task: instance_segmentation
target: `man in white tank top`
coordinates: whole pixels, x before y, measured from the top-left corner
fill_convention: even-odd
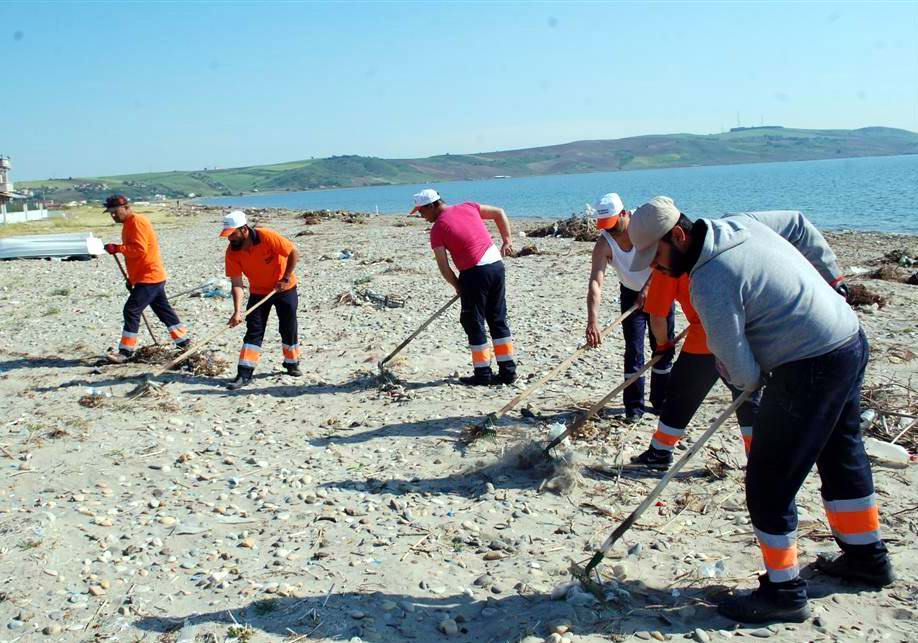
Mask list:
[[[632,271],[630,267],[635,251],[627,232],[630,216],[618,194],[610,193],[601,197],[596,205],[597,225],[603,232],[594,245],[587,297],[587,319],[586,340],[588,345],[595,348],[601,344],[599,315],[604,277],[607,266],[611,264],[616,271],[620,285],[620,308],[623,313],[637,302],[639,308],[622,323],[625,342],[624,373],[626,378],[644,366],[644,336],[648,335],[652,350],[656,351],[656,343],[652,333],[647,333],[648,315],[641,309],[651,270]],[[665,399],[668,377],[672,364],[672,355],[670,351],[652,368],[650,402],[654,410],[661,409]],[[636,421],[644,412],[644,380],[641,378],[622,392],[627,421]],[[671,306],[667,320],[668,337],[671,342],[674,334],[674,312]]]

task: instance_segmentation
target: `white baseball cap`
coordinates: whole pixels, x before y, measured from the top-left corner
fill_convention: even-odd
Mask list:
[[[628,231],[629,237],[635,249],[635,254],[631,264],[631,271],[639,271],[649,268],[656,256],[658,244],[661,238],[674,228],[680,217],[680,211],[670,197],[662,196],[657,196],[639,207],[631,216]]]
[[[413,195],[415,206],[410,213],[412,214],[418,211],[420,207],[425,206],[440,200],[441,198],[437,191],[433,189],[425,189]]]
[[[595,208],[597,219],[597,228],[602,229],[609,229],[614,227],[617,223],[621,213],[625,210],[621,197],[616,193],[607,193],[600,198],[596,203]]]
[[[227,214],[223,220],[223,229],[219,236],[224,237],[229,236],[234,230],[247,224],[246,214],[241,210],[234,210]]]

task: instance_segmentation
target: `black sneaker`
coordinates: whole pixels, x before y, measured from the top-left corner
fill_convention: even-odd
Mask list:
[[[716,608],[720,614],[737,622],[758,624],[778,622],[787,622],[802,623],[811,617],[811,611],[805,596],[805,583],[801,580],[792,581],[785,583],[771,583],[764,573],[760,578],[760,587],[747,594],[733,596],[722,601]]]
[[[229,382],[225,387],[229,390],[237,390],[249,384],[252,380],[252,375],[245,373],[238,373],[235,379]]]
[[[517,377],[516,371],[510,371],[501,369],[498,374],[497,379],[501,384],[510,385],[516,381]]]
[[[298,364],[284,364],[288,375],[295,377],[301,377],[303,374],[300,369]]]
[[[655,448],[651,446],[644,452],[631,458],[631,463],[644,466],[651,469],[664,471],[668,469],[673,462],[673,456],[672,452]]]
[[[880,588],[892,584],[896,579],[890,560],[887,556],[881,562],[861,561],[845,553],[833,559],[825,556],[819,556],[816,560],[815,565],[816,569],[827,575]]]
[[[625,419],[625,423],[632,424],[636,423],[642,419],[644,411],[640,408],[633,408],[631,409],[626,409]]]

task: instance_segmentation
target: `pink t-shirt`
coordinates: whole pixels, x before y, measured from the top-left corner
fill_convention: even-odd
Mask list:
[[[446,207],[430,229],[430,242],[433,249],[445,247],[460,272],[475,267],[494,242],[480,215],[480,204],[472,202]]]

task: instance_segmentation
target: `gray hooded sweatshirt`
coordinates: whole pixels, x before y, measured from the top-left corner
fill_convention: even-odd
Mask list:
[[[690,274],[690,296],[707,334],[709,349],[725,367],[731,383],[741,389],[750,391],[759,387],[763,375],[784,364],[825,354],[843,345],[859,332],[858,317],[798,249],[769,227],[749,217],[732,216],[719,220],[705,220],[707,230],[699,258]]]

